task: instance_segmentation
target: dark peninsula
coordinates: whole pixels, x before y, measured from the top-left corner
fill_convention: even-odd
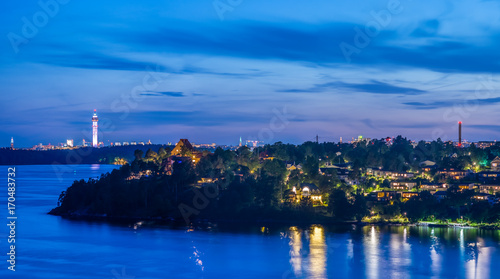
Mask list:
[[[433,141],[429,142],[413,142],[400,136],[395,138],[373,139],[362,139],[349,143],[324,143],[306,142],[300,145],[277,143],[252,149],[243,146],[235,151],[217,149],[213,152],[195,150],[187,140],[183,139],[172,149],[161,147],[155,150],[136,150],[131,163],[95,179],[77,181],[60,195],[58,205],[49,214],[74,218],[153,220],[176,220],[188,223],[203,220],[216,221],[314,223],[341,222],[377,222],[408,223],[425,222],[436,225],[452,224],[497,227],[500,220],[500,169],[500,145],[480,146],[458,146],[452,142]]]

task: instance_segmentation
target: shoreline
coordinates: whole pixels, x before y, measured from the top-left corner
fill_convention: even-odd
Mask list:
[[[343,221],[333,220],[324,220],[320,222],[316,220],[296,220],[260,219],[247,220],[223,219],[195,219],[188,224],[181,218],[168,217],[164,218],[160,217],[137,217],[115,216],[84,215],[78,214],[56,214],[49,212],[48,215],[55,216],[70,220],[81,221],[89,221],[119,224],[133,224],[146,222],[152,225],[160,225],[191,226],[197,226],[215,224],[243,224],[253,226],[278,225],[295,226],[328,225],[349,226],[347,225],[364,226],[417,226],[435,228],[473,228],[487,230],[500,230],[500,226],[486,224],[482,225],[474,226],[466,224],[452,223],[448,224],[428,222],[407,223],[386,221],[374,222]]]

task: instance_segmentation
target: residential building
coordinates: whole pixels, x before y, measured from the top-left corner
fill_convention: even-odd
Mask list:
[[[498,199],[493,195],[485,193],[478,193],[472,197],[474,200],[479,201],[487,201],[492,205],[498,202]]]
[[[485,183],[500,182],[500,172],[486,171],[481,172],[477,173],[477,179],[483,183]]]
[[[403,192],[401,193],[402,201],[405,202],[412,198],[413,197],[418,197],[419,195],[419,193],[417,192]]]
[[[442,168],[444,169],[439,169],[437,173],[443,177],[444,178],[449,178],[457,180],[462,179],[467,175],[467,171],[463,170],[457,170],[453,168]]]
[[[391,182],[391,188],[397,190],[411,190],[416,187],[417,183],[412,181],[393,181],[395,182]]]
[[[438,191],[446,191],[447,189],[447,188],[446,184],[423,184],[420,186],[420,190],[423,191],[428,191],[433,194],[434,193]]]
[[[484,193],[495,194],[500,192],[500,184],[487,184],[483,185],[479,185],[479,191],[480,193]]]
[[[500,172],[500,157],[497,156],[493,161],[492,159],[491,166],[491,171],[496,172]]]
[[[407,179],[412,178],[416,175],[414,173],[406,172],[401,172],[391,171],[379,169],[373,169],[367,168],[367,173],[368,175],[372,175],[376,177],[394,179]]]
[[[368,196],[368,200],[372,201],[381,202],[389,202],[395,200],[399,198],[399,193],[395,191],[372,191]]]

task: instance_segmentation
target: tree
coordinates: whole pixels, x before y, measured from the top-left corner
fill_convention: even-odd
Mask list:
[[[319,160],[311,156],[308,157],[307,157],[303,165],[303,170],[308,179],[315,179],[319,172]]]
[[[354,202],[352,206],[352,213],[356,219],[357,221],[361,221],[363,217],[367,216],[369,211],[367,205],[366,200],[363,194],[359,194],[354,196]]]
[[[303,182],[302,177],[302,175],[299,169],[295,169],[291,171],[288,177],[288,185],[291,186],[296,186]]]
[[[275,160],[266,160],[263,165],[262,168],[267,174],[278,178],[280,181],[283,180],[286,172],[286,167],[282,161],[274,159]]]
[[[136,151],[135,149],[134,156],[135,156],[135,160],[142,160],[142,159],[144,152],[141,150],[137,149]]]
[[[163,147],[160,147],[158,151],[158,153],[159,159],[163,159],[167,157],[168,157],[168,153],[167,152]]]
[[[146,154],[145,158],[149,160],[154,160],[158,158],[158,154],[154,151],[152,149],[148,149],[146,153]]]
[[[277,177],[269,175],[264,171],[262,171],[260,176],[255,185],[255,191],[254,189],[256,203],[262,207],[266,208],[275,207],[278,203],[278,197],[280,185],[281,181]]]
[[[348,220],[352,218],[352,207],[348,200],[344,191],[339,189],[334,189],[331,193],[329,199],[328,209],[332,214],[333,218],[344,220]]]

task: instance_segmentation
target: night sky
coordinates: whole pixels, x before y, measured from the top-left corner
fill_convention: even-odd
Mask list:
[[[463,138],[471,141],[499,139],[500,93],[500,2],[469,0],[461,1],[352,1],[237,0],[169,1],[59,1],[41,0],[47,7],[40,6],[37,1],[3,1],[1,12],[0,76],[2,121],[0,125],[0,146],[9,146],[13,136],[17,147],[62,142],[73,138],[78,145],[83,138],[90,139],[92,113],[95,108],[100,116],[101,141],[151,141],[155,143],[177,142],[179,138],[187,138],[196,143],[238,144],[239,138],[261,140],[267,143],[278,141],[297,143],[313,139],[318,134],[321,141],[349,140],[360,135],[372,138],[401,135],[416,140],[446,139],[457,140],[457,121],[463,121]]]

